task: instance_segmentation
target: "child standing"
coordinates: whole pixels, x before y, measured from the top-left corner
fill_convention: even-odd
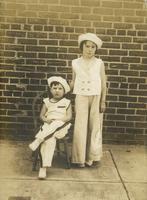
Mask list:
[[[40,114],[40,118],[43,122],[44,124],[43,125],[35,137],[36,138],[29,146],[32,151],[35,151],[39,146],[41,143],[40,153],[41,151],[42,162],[42,166],[39,171],[39,179],[45,179],[46,177],[46,171],[47,167],[51,167],[51,165],[55,148],[56,144],[56,139],[59,138],[57,139],[64,137],[67,133],[68,129],[69,129],[71,124],[69,123],[65,124],[65,123],[70,121],[72,117],[72,113],[71,104],[70,100],[64,97],[64,95],[70,91],[70,88],[66,80],[61,77],[58,77],[54,76],[48,79],[48,83],[52,97],[50,98],[46,98],[43,100],[44,104],[43,105]],[[50,138],[46,140],[46,137],[50,135],[51,136]],[[59,131],[58,128],[62,128]]]
[[[100,161],[102,154],[102,120],[103,116],[102,114],[105,110],[106,86],[105,71],[104,64],[102,60],[95,57],[95,53],[97,49],[101,48],[102,44],[102,40],[95,35],[96,34],[91,33],[87,33],[79,36],[78,41],[79,46],[82,51],[82,56],[79,58],[73,60],[72,62],[73,78],[71,83],[71,87],[73,87],[73,93],[76,94],[75,103],[75,122],[73,139],[72,156],[72,162],[76,164],[80,167],[91,166]]]

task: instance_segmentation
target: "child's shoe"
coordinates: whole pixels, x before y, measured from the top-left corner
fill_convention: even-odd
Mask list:
[[[93,163],[93,161],[91,160],[87,161],[86,160],[85,164],[87,167],[91,167]]]
[[[46,168],[44,167],[45,168],[40,168],[38,178],[42,180],[46,178]]]
[[[76,165],[79,167],[77,168],[84,168],[85,166],[85,164],[81,163]]]
[[[29,143],[29,148],[33,151],[34,151],[38,148],[42,141],[41,140],[37,138],[38,139],[35,139],[30,145]]]

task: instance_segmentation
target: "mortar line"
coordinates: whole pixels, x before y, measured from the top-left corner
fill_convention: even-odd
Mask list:
[[[131,197],[130,199],[129,193],[125,184],[122,178],[116,163],[112,152],[110,148],[109,150],[110,154],[115,167],[121,182],[127,195],[128,200],[131,200]]]

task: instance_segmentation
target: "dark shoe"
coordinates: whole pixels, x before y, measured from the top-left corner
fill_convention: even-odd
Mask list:
[[[100,165],[100,161],[94,161],[93,164],[94,167],[99,167]]]
[[[84,168],[85,166],[85,164],[78,164],[79,169],[80,168]]]
[[[91,166],[93,165],[87,165],[89,164],[85,163],[85,166],[89,168],[93,167]]]
[[[72,167],[75,168],[84,168],[85,166],[85,164],[72,163]]]
[[[91,165],[87,165],[89,164],[85,163],[85,166],[89,168],[95,168],[100,166],[100,161],[93,161],[93,164]]]

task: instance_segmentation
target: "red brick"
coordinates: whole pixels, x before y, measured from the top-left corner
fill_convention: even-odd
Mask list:
[[[122,43],[122,48],[125,49],[141,49],[141,45],[140,44],[136,44],[124,43],[123,45]]]
[[[101,57],[104,61],[113,62],[120,62],[120,58],[116,56],[110,56],[112,57],[108,56],[101,56]]]
[[[124,56],[128,54],[128,52],[124,50],[110,50],[109,53],[111,55],[119,55],[122,56],[120,55]]]
[[[108,28],[112,28],[112,23],[108,22],[93,22],[93,26],[96,27]]]
[[[39,53],[38,56],[40,58],[45,58],[52,59],[56,59],[57,58],[57,54],[55,53]]]
[[[120,49],[120,44],[118,43],[104,43],[103,46],[103,48],[107,48]]]
[[[126,77],[121,76],[123,77],[119,76],[108,76],[107,80],[110,81],[114,82],[112,81],[121,82],[126,82]]]
[[[41,25],[34,25],[34,31],[42,31],[43,30],[43,26]]]
[[[59,53],[57,52],[67,53],[67,48],[61,47],[47,47],[47,52],[51,52],[49,53],[54,52]]]
[[[106,0],[102,2],[102,7],[106,7],[115,8],[122,8],[123,5],[122,2],[111,1],[110,3],[110,1],[106,1]]]
[[[131,42],[131,37],[127,37],[117,36],[113,36],[112,38],[112,42]]]
[[[121,108],[122,109],[117,109],[117,113],[120,114],[135,114],[135,109],[133,109]]]
[[[89,8],[87,7],[71,7],[71,13],[81,13],[79,14],[85,13],[89,13]]]
[[[120,89],[116,89],[112,88],[114,89],[111,88],[107,91],[109,91],[109,94],[113,94],[116,95],[114,94],[121,95],[126,95],[127,93],[127,91],[125,90]]]
[[[115,15],[118,16],[134,16],[135,14],[135,10],[133,9],[124,9],[120,8],[122,9],[118,8],[114,10]]]
[[[142,58],[142,62],[143,64],[147,64],[147,58]]]
[[[126,29],[124,30],[129,29],[133,29],[133,25],[129,23],[114,23],[114,28],[119,29]]]
[[[139,74],[139,72],[137,71],[132,71],[120,70],[120,75],[123,76],[138,76]]]
[[[140,70],[138,71],[146,70],[146,68],[147,70],[146,65],[140,64],[131,64],[130,67],[130,69],[135,70]]]
[[[97,21],[101,21],[101,16],[100,15],[92,14],[94,15],[90,14],[92,15],[82,14],[81,16],[81,20],[89,20],[93,21],[93,20],[97,19]],[[106,21],[107,21],[107,20],[106,19]],[[108,19],[108,21],[109,21],[109,20]]]
[[[121,101],[130,102],[137,102],[137,97],[129,96],[119,96],[119,100]]]
[[[147,91],[145,90],[146,91],[142,90],[138,90],[140,91],[134,90],[130,90],[129,93],[129,95],[140,96],[147,96]]]
[[[71,26],[78,26],[81,27],[79,26],[87,27],[91,26],[91,21],[85,20],[75,20],[77,19],[71,21]]]
[[[137,34],[139,36],[145,36],[146,38],[147,34],[147,31],[138,31]]]
[[[71,6],[79,5],[79,0],[70,1],[66,0],[60,0],[61,2],[61,6],[62,4],[67,5],[73,5]]]
[[[46,40],[39,40],[39,44],[42,45],[49,45],[58,46],[58,41],[56,40],[50,39],[52,40],[48,40],[44,39]]]
[[[41,59],[27,59],[26,62],[26,64],[31,65],[45,65],[45,60]]]
[[[134,43],[145,43],[143,44],[147,43],[147,38],[145,37],[134,37],[133,40]]]
[[[145,117],[141,115],[136,116],[132,115],[128,116],[126,116],[126,120],[129,121],[145,121]]]
[[[128,104],[128,108],[138,108],[136,109],[140,108],[145,109],[146,107],[146,105],[142,103],[133,103],[129,102]]]
[[[141,57],[147,57],[147,50],[146,52],[144,51],[130,51],[129,54],[131,56],[135,56],[138,57],[136,56]]]
[[[136,30],[139,29],[139,30],[142,29],[143,30],[147,30],[147,24],[135,24],[135,28]]]
[[[104,23],[105,21],[112,22],[122,22],[123,20],[123,18],[119,16],[104,16],[103,19]]]
[[[123,6],[125,7],[123,8],[127,8],[128,10],[128,8],[133,9],[139,9],[143,8],[143,4],[141,3],[133,2],[133,5],[132,2],[124,2]]]
[[[140,57],[122,57],[121,60],[122,62],[131,63],[140,63]]]
[[[109,107],[124,108],[128,107],[127,106],[127,103],[121,102],[110,102],[109,105]],[[119,119],[119,118],[118,117],[118,119]]]
[[[18,52],[17,54],[18,58],[37,58],[37,53],[36,52],[32,53],[33,52],[29,53],[23,52]]]
[[[126,30],[117,30],[117,35],[126,35]]]
[[[25,37],[26,36],[26,32],[20,31],[7,31],[6,34],[7,36],[14,37]]]
[[[50,25],[54,25],[63,26],[69,26],[70,25],[68,20],[64,19],[59,19],[61,20],[57,19],[50,19],[49,22]],[[51,18],[51,17],[50,16],[50,18]]]
[[[127,23],[144,23],[144,18],[142,17],[124,17],[124,21]]]
[[[8,50],[20,51],[24,51],[24,46],[20,45],[5,45],[5,49]]]
[[[137,32],[133,30],[128,30],[127,33],[128,36],[136,36]]]
[[[134,78],[136,77],[132,78],[130,78],[132,77],[128,78],[128,82],[131,83],[145,83],[145,79],[139,78]]]
[[[147,103],[147,97],[139,97],[138,100],[140,102]],[[147,87],[147,86],[146,85],[146,87]],[[142,88],[141,87],[141,89],[142,89]]]
[[[147,45],[143,45],[143,50],[147,50]]]
[[[58,60],[48,60],[47,63],[47,65],[52,66],[66,66],[66,61]]]
[[[28,32],[27,34],[28,38],[47,38],[47,33],[37,32]]]
[[[147,77],[147,71],[141,71],[140,73],[140,77]]]
[[[30,51],[39,52],[45,52],[45,47],[43,46],[27,46],[26,49],[26,51]]]

